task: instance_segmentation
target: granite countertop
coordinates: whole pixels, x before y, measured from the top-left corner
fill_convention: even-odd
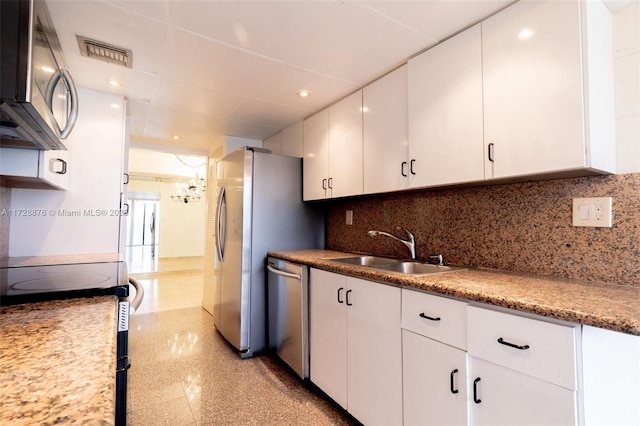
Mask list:
[[[386,283],[430,292],[465,300],[479,302],[566,321],[607,329],[640,336],[640,288],[581,281],[479,268],[469,268],[428,275],[414,276],[380,270],[368,267],[331,262],[330,258],[353,256],[357,254],[326,250],[270,251],[272,256],[329,271]]]
[[[0,306],[0,328],[2,332],[0,343],[0,382],[4,384],[0,393],[0,424],[16,426],[39,424],[74,424],[113,425],[115,421],[115,380],[117,335],[116,324],[118,299],[114,296],[101,296],[6,306]]]

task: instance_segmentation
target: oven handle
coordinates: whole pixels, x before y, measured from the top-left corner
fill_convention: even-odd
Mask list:
[[[136,291],[136,295],[134,299],[130,303],[130,313],[134,313],[139,307],[144,297],[144,290],[142,285],[133,277],[129,276],[129,283],[134,287]]]

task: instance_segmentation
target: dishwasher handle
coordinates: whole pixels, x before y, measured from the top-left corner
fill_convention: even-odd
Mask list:
[[[280,269],[275,268],[272,264],[268,264],[267,267],[268,270],[278,275],[293,279],[300,280],[302,279],[301,275],[280,270]]]

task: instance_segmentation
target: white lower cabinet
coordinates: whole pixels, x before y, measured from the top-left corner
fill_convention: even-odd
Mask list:
[[[403,384],[403,412],[405,425],[468,425],[468,411],[466,333],[466,303],[459,301],[411,290],[402,289]]]
[[[470,425],[507,425],[511,426],[520,425],[577,425],[577,415],[576,392],[525,374],[470,356],[469,360],[470,412]]]
[[[399,288],[332,273],[312,268],[310,274],[310,380],[361,422],[368,425],[397,425],[402,423],[402,363],[400,317],[401,297]]]
[[[495,307],[487,307],[413,290],[399,288],[311,268],[310,281],[310,380],[364,425],[545,425],[623,425],[638,424],[640,413],[637,402],[640,394],[640,337],[632,335],[535,316]]]
[[[404,425],[466,425],[468,421],[467,408],[467,355],[465,351],[459,349],[406,330],[402,330],[403,344],[403,395]]]
[[[470,401],[470,423],[475,425],[578,425],[577,348],[580,329],[579,325],[565,325],[472,306],[468,306],[467,313]]]

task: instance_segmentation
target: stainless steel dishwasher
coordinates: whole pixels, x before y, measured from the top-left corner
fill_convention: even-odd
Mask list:
[[[309,376],[308,311],[308,267],[275,258],[269,257],[267,265],[268,273],[268,291],[267,295],[268,307],[268,333],[269,347],[302,378],[306,380]]]

